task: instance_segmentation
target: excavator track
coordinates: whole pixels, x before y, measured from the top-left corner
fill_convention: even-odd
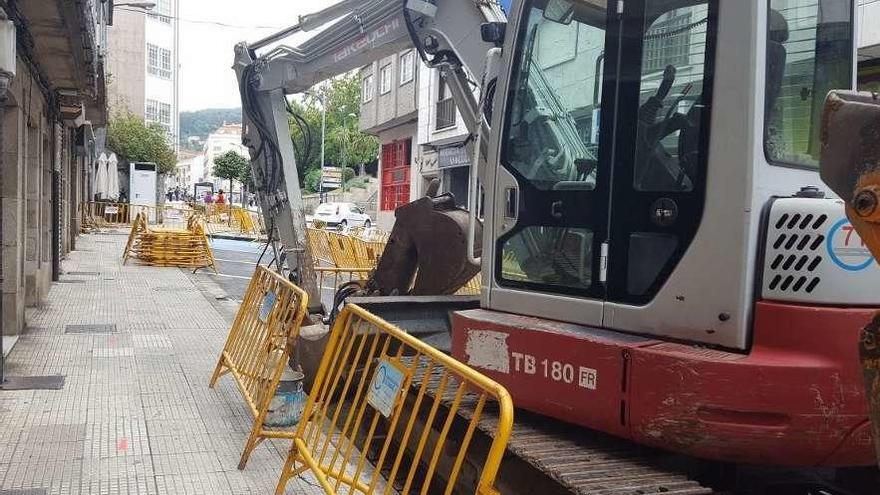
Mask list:
[[[682,495],[698,495],[715,493],[712,489],[705,487],[674,465],[675,455],[644,447],[595,431],[564,424],[552,419],[517,411],[512,433],[497,482],[498,487],[503,494],[569,493],[596,495],[642,495],[653,494]],[[496,429],[497,417],[491,409],[485,408],[478,428],[487,447]],[[462,425],[471,419],[476,397],[466,396],[458,414]],[[447,387],[440,404],[447,409],[454,399],[453,387]],[[441,374],[436,369],[430,380],[430,390],[436,390]],[[412,383],[418,383],[425,370],[424,366],[418,368]]]

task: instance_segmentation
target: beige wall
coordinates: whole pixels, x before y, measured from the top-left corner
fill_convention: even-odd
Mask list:
[[[107,57],[108,105],[112,113],[126,109],[139,116],[144,117],[146,60],[145,21],[145,14],[117,9],[114,14],[114,25],[108,28],[108,52]]]

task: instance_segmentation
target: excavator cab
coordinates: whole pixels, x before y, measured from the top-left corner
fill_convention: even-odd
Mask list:
[[[793,466],[855,466],[874,462],[860,370],[851,344],[880,302],[880,268],[860,245],[840,200],[820,184],[819,168],[823,131],[822,108],[828,91],[850,89],[855,85],[857,6],[855,0],[522,0],[511,7],[491,123],[487,164],[480,177],[486,196],[483,223],[481,309],[456,312],[452,332],[453,355],[504,384],[519,407],[664,449],[724,461]]]

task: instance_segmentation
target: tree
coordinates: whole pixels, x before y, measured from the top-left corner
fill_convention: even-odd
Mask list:
[[[232,191],[232,180],[239,180],[245,172],[245,169],[250,167],[248,160],[233,150],[230,150],[215,158],[214,161],[213,175],[217,177],[229,180],[229,190],[230,196]]]
[[[121,158],[130,162],[152,162],[157,164],[159,174],[169,174],[174,170],[176,163],[176,155],[168,143],[165,131],[159,124],[146,124],[143,119],[130,113],[122,113],[113,117],[107,126],[107,147],[112,150]]]
[[[322,115],[321,102],[326,102],[326,118],[325,161],[328,166],[347,166],[357,168],[363,164],[374,162],[379,151],[379,143],[375,137],[362,133],[358,129],[358,116],[360,109],[360,79],[357,73],[351,74],[330,80],[325,84],[312,88],[311,94],[301,101],[291,101],[291,106],[294,112],[303,118],[308,125],[307,134],[311,134],[311,148],[307,154],[306,137],[292,119],[290,123],[291,135],[298,151],[297,165],[304,188],[307,174],[320,168],[321,124]]]
[[[222,109],[207,109],[180,113],[180,146],[185,147],[190,146],[188,141],[190,137],[197,137],[204,140],[212,132],[225,123],[232,124],[241,123],[241,108],[230,108]]]

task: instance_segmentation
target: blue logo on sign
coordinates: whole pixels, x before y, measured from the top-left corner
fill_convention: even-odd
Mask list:
[[[830,258],[837,266],[845,270],[855,272],[863,270],[869,267],[872,263],[873,259],[870,253],[863,245],[861,239],[847,219],[843,218],[832,226],[828,233],[826,241],[826,248]]]

